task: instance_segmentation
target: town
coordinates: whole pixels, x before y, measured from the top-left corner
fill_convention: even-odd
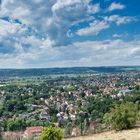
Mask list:
[[[62,128],[64,131],[64,136],[66,137],[79,136],[84,134],[90,134],[102,131],[105,127],[103,120],[104,116],[116,102],[116,104],[122,103],[128,101],[136,103],[140,101],[140,72],[123,72],[119,73],[106,73],[84,74],[51,75],[47,76],[41,76],[19,77],[1,77],[0,82],[0,128],[3,136],[5,140],[15,137],[26,139],[33,137],[38,137],[41,133],[43,131],[43,127],[53,126]]]

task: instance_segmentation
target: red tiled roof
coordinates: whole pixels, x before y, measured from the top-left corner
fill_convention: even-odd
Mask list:
[[[43,127],[41,126],[37,126],[39,127],[30,127],[26,128],[25,132],[23,133],[29,135],[30,135],[30,136],[34,134],[32,133],[41,133],[43,131]]]

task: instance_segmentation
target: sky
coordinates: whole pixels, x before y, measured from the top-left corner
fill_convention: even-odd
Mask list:
[[[0,68],[41,68],[64,67],[68,67],[113,66],[140,65],[140,0],[0,0]]]

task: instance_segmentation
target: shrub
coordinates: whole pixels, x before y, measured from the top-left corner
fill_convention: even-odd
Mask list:
[[[40,137],[39,140],[61,140],[63,136],[63,131],[61,129],[53,127],[48,127],[50,128],[45,128]]]
[[[7,123],[7,128],[9,131],[13,131],[18,130],[19,131],[24,129],[25,127],[25,122],[22,120],[18,118],[11,118],[13,119],[9,119]]]
[[[119,105],[114,106],[116,107],[112,109],[111,110],[110,112],[105,114],[104,118],[105,124],[109,125],[110,126],[114,129],[117,130],[121,130],[130,128],[134,126],[135,125],[138,118],[138,111],[137,104],[135,104],[131,102],[126,102],[128,103],[124,103],[118,106]]]

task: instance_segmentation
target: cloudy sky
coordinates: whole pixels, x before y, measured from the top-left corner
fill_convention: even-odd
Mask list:
[[[126,65],[140,65],[140,0],[0,0],[0,68],[23,68],[56,67],[68,67],[91,66],[103,66]]]

